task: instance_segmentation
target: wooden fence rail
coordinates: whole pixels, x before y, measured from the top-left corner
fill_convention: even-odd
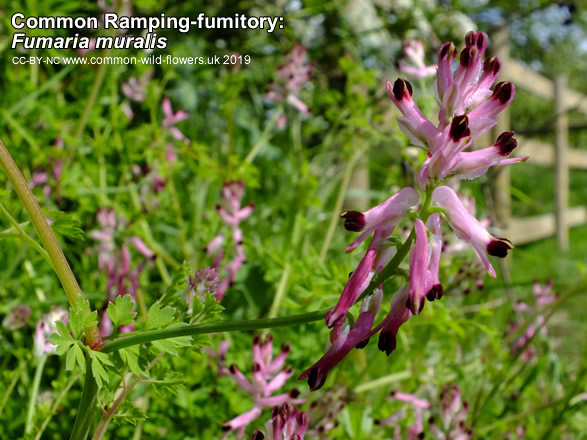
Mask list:
[[[587,224],[587,206],[568,207],[569,191],[569,168],[587,169],[587,151],[569,148],[568,141],[568,112],[572,109],[587,114],[587,96],[567,88],[566,76],[558,75],[553,81],[529,69],[510,57],[509,44],[509,35],[505,27],[492,35],[493,46],[492,54],[501,58],[503,68],[499,79],[513,82],[516,87],[523,89],[537,96],[553,101],[553,111],[555,118],[555,145],[549,144],[526,138],[517,137],[519,146],[516,152],[518,156],[530,156],[528,163],[548,167],[555,167],[555,189],[556,207],[554,213],[528,217],[512,218],[511,211],[510,175],[508,167],[499,167],[494,175],[493,186],[498,227],[517,244],[527,243],[555,235],[559,246],[562,250],[567,249],[569,244],[568,231],[570,227]],[[504,111],[497,120],[497,124],[488,135],[493,141],[501,133],[510,129],[509,112]],[[483,144],[487,142],[488,138],[480,140]]]

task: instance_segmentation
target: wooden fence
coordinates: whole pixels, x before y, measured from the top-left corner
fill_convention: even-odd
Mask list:
[[[493,192],[498,226],[504,235],[513,239],[514,244],[526,243],[548,237],[556,234],[559,247],[564,250],[568,248],[569,242],[568,231],[570,227],[587,224],[587,206],[569,207],[569,168],[587,169],[587,151],[569,148],[568,141],[568,111],[573,108],[587,115],[587,96],[567,88],[566,76],[560,75],[553,80],[544,77],[529,69],[510,57],[508,29],[501,29],[489,38],[493,45],[492,54],[500,58],[502,65],[500,80],[512,81],[516,87],[523,89],[537,96],[553,101],[553,112],[555,119],[555,145],[548,144],[517,136],[519,146],[515,151],[518,156],[530,156],[527,163],[547,167],[555,167],[555,190],[556,204],[554,213],[522,218],[512,217],[509,167],[498,167],[493,180]],[[497,125],[487,134],[491,139],[490,144],[501,133],[510,129],[509,113],[507,109],[497,117]],[[487,144],[488,138],[484,138],[481,142]]]

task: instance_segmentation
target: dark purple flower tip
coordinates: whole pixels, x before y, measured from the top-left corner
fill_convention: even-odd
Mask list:
[[[499,238],[495,240],[491,240],[487,246],[487,253],[492,256],[497,256],[495,257],[503,258],[507,256],[508,250],[513,249],[513,246],[509,240],[503,238]]]
[[[442,297],[444,292],[442,284],[435,284],[427,294],[426,296],[429,301],[440,300]]]
[[[261,365],[258,363],[254,363],[252,368],[252,372],[255,373],[259,372],[261,369]]]
[[[406,307],[411,311],[413,315],[416,315],[420,313],[423,309],[425,302],[426,301],[420,301],[420,303],[417,311],[415,308],[410,298],[408,296],[408,299],[406,301]]]
[[[434,425],[435,424],[435,420],[433,416],[431,416],[428,420],[428,424],[430,425]]]
[[[370,340],[370,337],[369,337],[364,340],[358,343],[355,348],[357,349],[361,349],[365,348],[368,344]]]
[[[395,349],[396,347],[396,335],[391,332],[386,332],[382,331],[379,337],[378,346],[379,350],[385,352],[388,357]]]
[[[478,32],[476,35],[475,42],[476,47],[481,51],[485,51],[488,41],[488,37],[486,33],[482,32]]]
[[[456,54],[456,47],[453,42],[448,42],[443,44],[440,48],[439,53],[439,59],[444,60],[442,59],[448,58],[453,59]]]
[[[393,94],[397,101],[401,101],[404,97],[411,98],[413,92],[412,85],[407,81],[403,79],[399,78],[393,83]]]
[[[253,341],[253,345],[257,345],[260,344],[261,336],[257,334],[256,336],[255,334]]]
[[[272,418],[274,418],[278,416],[280,408],[279,406],[274,406],[272,409]]]
[[[458,425],[460,429],[463,429],[465,426],[465,422],[461,420]]]
[[[263,440],[265,437],[263,433],[261,431],[257,430],[253,433],[252,440]]]
[[[476,33],[473,31],[469,31],[465,36],[464,40],[466,47],[470,47],[474,45],[475,43],[476,37]]]
[[[238,370],[238,366],[237,368],[236,364],[231,364],[233,365],[230,365],[229,369],[232,374],[236,374]]]
[[[475,59],[477,57],[478,51],[476,47],[468,47],[462,50],[460,57],[460,65],[464,67],[469,67]]]
[[[308,378],[308,384],[311,391],[315,391],[319,389],[324,385],[327,375],[322,372],[319,368],[313,368],[310,372]]]
[[[293,368],[291,366],[287,366],[289,367],[286,367],[284,371],[285,371],[285,373],[289,374],[293,372]]]
[[[289,353],[291,349],[290,345],[288,344],[284,344],[283,346],[282,344],[281,351],[284,353]]]
[[[296,398],[300,395],[300,391],[298,389],[294,388],[289,393],[289,395],[290,397],[295,399]]]
[[[492,99],[497,99],[501,104],[505,104],[507,102],[511,100],[515,92],[514,85],[510,82],[501,82],[496,85],[492,95]]]
[[[223,425],[222,425],[221,429],[225,432],[227,432],[231,430],[232,429],[230,425],[229,424],[225,424]]]
[[[381,420],[378,419],[374,419],[373,422],[375,425],[379,425],[381,424]]]
[[[417,439],[421,440],[425,439],[425,434],[424,432],[420,432],[417,437]]]
[[[468,401],[464,401],[463,404],[463,409],[466,411],[468,411],[469,407],[469,405]]]
[[[220,204],[216,204],[215,207],[216,210],[219,211],[221,210],[221,206]]]
[[[361,212],[355,211],[346,211],[341,214],[341,218],[345,218],[344,227],[350,231],[359,232],[363,230],[366,224],[365,216]]]
[[[499,73],[501,69],[502,65],[500,60],[496,57],[492,57],[485,60],[483,68],[483,73],[487,74],[491,73],[492,75],[497,76]]]
[[[515,133],[513,131],[509,131],[501,134],[497,139],[494,145],[497,147],[501,156],[508,156],[517,146],[517,140],[513,137]]]
[[[452,121],[449,133],[451,138],[455,142],[465,137],[470,135],[470,130],[468,126],[468,118],[465,114],[460,116],[455,116]]]

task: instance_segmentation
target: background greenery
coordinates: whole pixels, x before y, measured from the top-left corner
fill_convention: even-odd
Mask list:
[[[0,136],[29,182],[35,170],[49,168],[53,157],[65,160],[64,172],[47,199],[40,187],[33,189],[43,207],[67,213],[85,232],[82,239],[65,226],[58,236],[80,284],[97,309],[104,304],[106,277],[99,271],[89,232],[97,228],[96,212],[107,207],[128,221],[118,240],[137,235],[170,256],[146,267],[140,278],[140,289],[149,305],[159,297],[181,262],[187,261],[194,271],[211,263],[201,250],[222,226],[215,209],[224,180],[241,179],[246,182],[245,202],[256,202],[254,214],[242,224],[248,261],[223,300],[225,320],[267,317],[281,282],[286,290],[277,312],[280,317],[333,306],[361,253],[343,254],[352,237],[339,222],[325,254],[321,253],[344,174],[350,166],[369,171],[369,188],[349,186],[345,206],[375,205],[412,180],[415,159],[393,120],[398,114],[384,92],[384,80],[398,77],[394,65],[401,55],[401,42],[412,37],[425,41],[430,64],[439,45],[449,39],[460,45],[467,31],[509,26],[512,37],[512,55],[546,76],[567,72],[571,88],[587,94],[587,39],[585,31],[587,12],[580,2],[546,2],[386,0],[239,2],[135,1],[132,6],[136,15],[234,15],[285,15],[285,28],[276,32],[204,30],[184,34],[162,30],[170,43],[162,53],[177,56],[206,56],[238,53],[251,55],[252,63],[238,69],[231,66],[89,66],[13,65],[12,56],[49,56],[56,52],[11,50],[11,14],[18,10],[30,15],[100,15],[98,4],[59,0],[18,2],[0,1]],[[401,328],[397,350],[387,359],[372,342],[365,350],[354,350],[330,375],[324,390],[339,386],[346,405],[330,438],[391,438],[393,431],[374,426],[373,420],[386,417],[400,406],[386,398],[393,389],[435,398],[443,385],[457,383],[472,407],[469,421],[479,438],[504,438],[523,425],[529,438],[584,439],[587,426],[584,403],[565,404],[585,389],[585,290],[559,304],[548,323],[548,337],[540,334],[532,343],[535,356],[528,362],[512,355],[503,332],[516,317],[511,302],[532,300],[531,281],[552,279],[562,296],[581,288],[587,252],[587,226],[571,230],[571,250],[562,254],[551,239],[516,248],[509,260],[510,287],[500,272],[496,281],[486,279],[484,290],[475,289],[475,278],[458,283],[457,270],[471,260],[472,252],[444,260],[442,270],[448,294]],[[0,329],[0,438],[20,438],[23,432],[26,405],[34,372],[33,336],[35,322],[55,304],[66,305],[65,296],[49,264],[16,234],[6,216],[0,215],[0,315],[20,304],[29,304],[33,313],[25,329]],[[222,423],[250,408],[251,403],[228,377],[217,377],[215,362],[205,355],[183,348],[180,356],[163,360],[161,368],[180,373],[183,386],[160,389],[146,382],[135,389],[130,400],[148,412],[147,420],[110,427],[109,438],[219,439]],[[297,43],[304,44],[315,67],[299,98],[313,111],[309,118],[286,106],[288,122],[282,130],[271,126],[276,107],[263,96],[285,54]],[[511,169],[515,214],[526,215],[553,212],[553,171],[528,165],[516,165]],[[291,343],[290,362],[297,374],[321,357],[328,332],[322,322],[273,331],[276,344]],[[511,110],[512,128],[523,133],[542,128],[538,138],[550,142],[553,111],[550,104],[519,90]],[[42,438],[60,439],[68,435],[82,387],[78,380],[53,413],[49,404],[39,404],[34,426],[52,415]],[[40,385],[54,400],[78,373],[65,372],[63,360],[51,355]],[[236,333],[213,338],[213,347],[226,337],[232,343],[226,359],[249,373],[252,334]],[[178,125],[192,144],[175,141],[162,127],[161,100],[169,96],[175,109],[186,109],[190,118]],[[136,117],[130,122],[123,113],[122,82],[150,73],[145,102],[131,104]],[[141,200],[141,186],[149,187],[149,177],[135,178],[131,165],[147,166],[167,181],[164,191]],[[571,205],[587,205],[587,172],[571,173]],[[0,201],[30,235],[35,234],[14,194],[2,192]],[[571,146],[586,149],[585,115],[572,114]],[[434,110],[431,80],[415,81],[417,97],[430,118]],[[479,218],[488,216],[482,184],[471,183],[462,190],[476,197]],[[298,387],[309,402],[323,398],[322,390],[311,395],[292,377],[285,388]],[[258,143],[263,144],[252,165],[243,160]],[[170,143],[179,157],[175,163],[165,159]],[[251,428],[260,428],[270,415],[268,410]],[[64,139],[64,150],[54,147],[56,138]],[[7,179],[1,174],[0,188],[8,189]],[[127,56],[126,50],[100,55]],[[60,56],[76,56],[75,51],[59,51]]]

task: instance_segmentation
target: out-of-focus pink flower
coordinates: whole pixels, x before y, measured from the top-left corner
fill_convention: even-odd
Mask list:
[[[35,355],[40,357],[44,354],[52,354],[56,353],[56,349],[57,347],[49,342],[49,338],[52,334],[57,332],[56,322],[59,321],[66,323],[68,322],[68,312],[60,306],[57,306],[52,308],[50,312],[46,314],[37,323],[34,338],[34,351]]]
[[[129,101],[142,102],[146,100],[146,89],[151,79],[151,72],[148,72],[139,79],[133,76],[121,84],[121,88],[124,95],[128,100],[125,100],[122,104],[122,108],[129,121],[135,117]]]
[[[273,393],[283,387],[286,381],[294,374],[291,367],[283,368],[290,349],[289,345],[284,345],[277,356],[273,357],[273,346],[272,337],[270,334],[263,342],[260,336],[255,336],[253,343],[252,356],[253,364],[251,381],[248,380],[235,364],[231,365],[227,374],[233,378],[241,390],[248,394],[252,397],[254,407],[250,410],[225,423],[222,428],[227,432],[226,436],[235,430],[239,439],[244,433],[246,426],[261,415],[263,409],[282,405],[286,402],[290,404],[297,403],[304,403],[304,399],[298,399],[299,392],[295,389],[287,393],[273,395]]]
[[[49,199],[53,193],[53,192],[58,186],[61,176],[63,168],[63,159],[56,157],[50,156],[48,157],[49,165],[40,167],[32,174],[32,178],[29,185],[31,189],[39,186],[43,186],[43,195],[45,199]],[[63,147],[63,142],[62,138],[57,138],[54,143],[54,146],[60,151]]]
[[[174,113],[169,98],[165,97],[162,102],[162,107],[164,118],[162,124],[163,128],[169,132],[173,138],[179,141],[183,141],[189,145],[191,141],[175,126],[180,122],[187,119],[189,115],[185,110],[180,110]]]
[[[303,440],[305,436],[309,418],[307,414],[303,412],[299,412],[294,406],[290,405],[286,401],[283,405],[274,407],[272,413],[272,420],[267,423],[267,433],[268,439],[277,440]],[[266,437],[261,431],[257,430],[253,433],[252,440],[262,440]]]
[[[433,199],[436,205],[445,210],[447,219],[449,223],[459,238],[468,242],[474,247],[489,273],[495,278],[496,273],[488,259],[486,254],[502,258],[506,257],[508,250],[512,249],[513,245],[507,239],[493,237],[480,223],[477,219],[468,212],[454,191],[450,188],[446,186],[438,186],[433,193]]]
[[[280,104],[287,103],[291,105],[303,114],[310,114],[308,107],[299,99],[297,95],[304,84],[309,80],[313,66],[313,64],[305,64],[307,52],[303,45],[298,44],[293,47],[290,53],[286,55],[284,63],[277,68],[278,80],[270,85],[266,97]],[[278,121],[278,126],[281,128],[286,124],[287,118],[284,113]]]
[[[222,220],[232,231],[232,241],[234,248],[232,260],[226,264],[225,268],[226,276],[221,280],[216,297],[220,302],[229,286],[233,285],[236,275],[241,267],[246,261],[243,245],[243,235],[239,225],[244,220],[250,216],[256,206],[252,203],[242,207],[241,206],[245,186],[243,181],[228,181],[223,186],[221,203],[215,207]],[[207,254],[214,257],[214,261],[212,267],[218,269],[225,255],[224,242],[225,236],[222,231],[216,235],[204,249]]]
[[[337,416],[344,410],[347,392],[344,387],[339,386],[327,390],[319,394],[311,404],[308,412],[310,420],[306,432],[309,438],[318,438],[326,440],[326,434],[338,426]]]
[[[199,270],[193,275],[188,276],[187,283],[188,284],[185,295],[185,302],[188,308],[187,314],[191,316],[193,309],[193,301],[196,299],[203,303],[208,294],[214,297],[216,297],[220,282],[218,278],[218,274],[216,269],[212,267],[206,267],[206,268]]]
[[[409,40],[402,45],[408,62],[408,64],[400,61],[398,65],[398,70],[411,76],[419,79],[436,75],[438,65],[426,65],[425,60],[425,53],[423,43],[418,40]]]

